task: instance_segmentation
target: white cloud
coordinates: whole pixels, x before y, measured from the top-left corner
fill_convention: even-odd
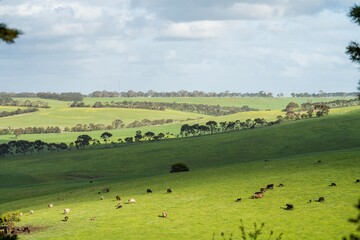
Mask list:
[[[223,27],[221,23],[220,22],[212,21],[197,21],[195,22],[189,22],[173,23],[169,23],[167,28],[164,33],[165,37],[183,38],[196,39],[213,38],[221,34]]]

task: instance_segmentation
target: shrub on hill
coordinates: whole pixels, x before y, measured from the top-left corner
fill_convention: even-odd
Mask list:
[[[170,173],[180,172],[189,171],[189,169],[187,165],[183,163],[175,163],[177,164],[173,164],[171,167],[171,169]]]

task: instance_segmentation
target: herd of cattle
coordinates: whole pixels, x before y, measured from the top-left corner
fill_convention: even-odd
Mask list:
[[[254,193],[254,194],[249,197],[251,199],[258,199],[263,198],[266,192],[270,190],[274,189],[274,184],[269,184],[265,187],[259,189],[261,190]],[[115,200],[118,202],[115,206],[116,209],[120,209],[124,206],[121,203],[122,198],[118,195],[116,195]],[[64,216],[65,215],[62,221],[67,222],[69,219],[70,208],[65,208],[63,212]],[[287,202],[286,207],[281,207],[282,209],[287,210],[294,210],[294,206],[292,203],[288,203]],[[316,202],[322,203],[325,202],[325,198],[321,195],[318,199],[314,200]],[[133,198],[131,198],[127,200],[126,204],[133,204],[137,201]],[[164,211],[159,215],[158,216],[163,218],[167,218],[168,217],[168,213]],[[24,229],[21,229],[22,231],[30,233],[30,229],[28,227]],[[105,188],[102,192],[108,193],[110,192],[110,188]],[[165,192],[169,194],[173,192],[172,191],[169,187]],[[48,208],[53,208],[54,205],[52,203],[48,203]],[[333,187],[338,186],[333,182],[328,186]],[[146,192],[147,194],[152,193],[152,189],[147,189]],[[243,198],[238,198],[234,201],[237,202],[241,202]],[[284,187],[284,184],[281,183],[276,186],[279,187]],[[93,221],[96,220],[96,216],[89,218]],[[355,179],[357,180],[353,183],[360,183],[360,179]],[[100,200],[104,199],[104,195],[100,195]],[[29,214],[34,214],[34,210],[30,210]],[[314,202],[311,199],[307,202],[309,203]],[[22,213],[19,214],[22,216]],[[98,193],[101,194],[101,192]]]

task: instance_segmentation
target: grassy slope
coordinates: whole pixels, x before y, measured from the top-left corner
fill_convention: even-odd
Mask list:
[[[358,186],[352,183],[357,178],[360,167],[360,129],[359,120],[360,110],[344,115],[289,123],[274,127],[200,137],[98,150],[91,150],[11,158],[0,161],[0,210],[20,209],[24,212],[34,208],[36,214],[32,216],[25,214],[24,223],[49,226],[46,231],[22,238],[25,239],[63,239],[64,234],[72,239],[88,239],[91,235],[98,238],[115,239],[122,237],[128,239],[138,239],[145,236],[149,239],[211,239],[213,233],[236,231],[241,217],[250,228],[252,222],[267,222],[267,230],[273,229],[277,232],[284,232],[287,239],[326,239],[339,238],[353,229],[345,220],[354,214],[353,204],[358,196]],[[246,199],[251,194],[267,183],[285,183],[285,188],[278,188],[266,194],[265,199],[255,200]],[[192,170],[188,173],[176,174],[167,174],[170,164],[181,161],[186,162]],[[124,209],[114,210],[114,196],[120,193],[124,200],[133,196],[139,202],[135,205],[124,205]],[[70,216],[71,222],[65,223],[60,221],[62,217],[61,210],[69,206],[73,211]],[[105,200],[99,201],[97,192],[106,186],[110,186],[112,192],[104,196]],[[308,199],[314,199],[320,196],[325,196],[326,204],[306,203]],[[296,210],[290,212],[279,209],[287,202],[294,203]],[[169,218],[164,220],[156,216],[164,210],[169,211]],[[163,194],[165,189],[170,186],[175,190],[173,194]],[[143,194],[148,186],[154,190],[154,194],[150,195]],[[54,202],[55,209],[46,209],[46,202]],[[99,177],[93,184],[89,184],[87,179],[92,176]],[[326,185],[335,181],[339,186],[332,189]],[[245,200],[239,204],[232,201],[239,196]],[[93,216],[98,216],[94,223],[88,219]],[[264,159],[271,159],[271,163],[264,163]],[[57,200],[58,195],[65,198],[61,201]],[[320,159],[323,164],[315,164]]]

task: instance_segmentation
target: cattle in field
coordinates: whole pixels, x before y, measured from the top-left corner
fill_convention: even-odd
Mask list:
[[[136,200],[134,198],[131,198],[129,199],[128,200],[129,205],[131,203],[136,203]]]
[[[163,213],[162,211],[162,216],[163,218],[167,218],[168,214],[168,213],[164,211]]]
[[[35,212],[32,210],[31,209],[29,213],[32,214]]]
[[[316,202],[321,202],[322,204],[325,200],[325,198],[324,197],[319,197],[318,201],[317,199]]]
[[[241,202],[242,198],[238,198],[237,197],[236,202]]]
[[[275,184],[268,184],[266,188],[269,189],[273,189],[274,185]]]
[[[360,179],[358,179],[354,182],[356,183],[360,183]]]
[[[66,208],[65,210],[64,208],[64,214],[69,214],[70,212],[70,208]]]
[[[292,204],[286,204],[286,208],[282,208],[285,210],[293,210],[294,209],[294,205]]]
[[[100,200],[103,200],[105,198],[102,196],[100,196]]]
[[[332,183],[328,186],[337,186],[336,183]]]
[[[152,190],[151,189],[147,189],[147,193],[152,193]]]
[[[277,186],[280,187],[284,187],[284,184],[281,183]]]
[[[117,201],[121,201],[121,197],[118,195],[117,194],[116,199]]]
[[[65,216],[63,220],[65,222],[67,222],[69,218],[68,216]]]
[[[116,209],[122,208],[122,203],[121,205],[120,203],[116,205]]]
[[[250,197],[252,199],[256,199],[263,198],[264,197],[264,193],[260,192],[255,192],[257,193],[253,193],[255,194]]]
[[[172,193],[172,192],[171,188],[168,188],[167,191],[167,193]]]
[[[48,206],[48,208],[52,208],[53,206],[53,204],[49,203]]]

